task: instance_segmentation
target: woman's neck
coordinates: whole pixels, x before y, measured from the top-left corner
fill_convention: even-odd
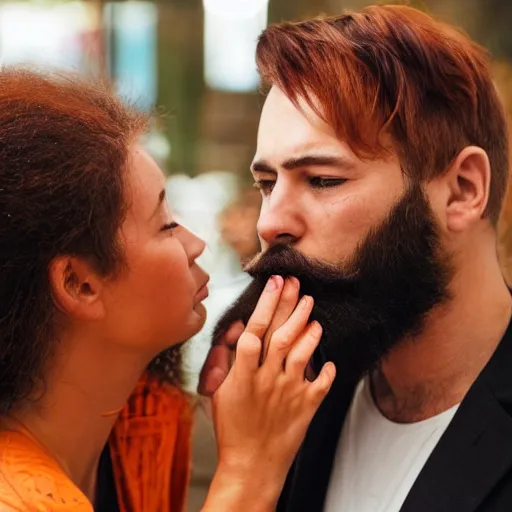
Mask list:
[[[99,459],[118,416],[147,366],[148,360],[132,353],[121,354],[117,351],[106,349],[104,344],[92,342],[82,343],[77,339],[70,343],[60,343],[66,350],[52,357],[52,367],[45,379],[45,392],[41,399],[29,402],[12,413],[13,425],[17,422],[24,426],[47,451],[52,455],[72,481],[93,503],[96,486],[96,478]]]

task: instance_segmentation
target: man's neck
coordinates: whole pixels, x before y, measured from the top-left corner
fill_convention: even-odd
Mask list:
[[[94,502],[99,459],[118,415],[126,403],[147,365],[147,361],[142,361],[133,354],[123,356],[105,353],[105,349],[101,350],[100,344],[72,343],[60,343],[64,347],[71,347],[69,353],[57,355],[51,372],[46,381],[45,395],[38,401],[27,405],[12,414],[12,426],[19,422],[34,436],[59,463],[65,472],[90,500]]]
[[[481,275],[460,273],[454,281],[452,289],[453,300],[431,313],[421,334],[414,338],[403,341],[378,367],[371,375],[372,394],[377,406],[385,417],[398,423],[412,423],[435,416],[461,402],[478,375],[490,359],[510,322],[512,303],[509,291],[498,269],[487,268],[482,270]]]

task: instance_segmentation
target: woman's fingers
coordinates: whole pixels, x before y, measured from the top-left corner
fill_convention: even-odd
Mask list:
[[[279,303],[273,317],[269,327],[264,337],[263,343],[262,362],[266,359],[268,352],[272,335],[288,320],[297,305],[299,298],[299,292],[300,284],[297,278],[293,277],[288,277],[285,281],[284,286]]]
[[[260,338],[251,333],[245,332],[240,338],[237,345],[236,354],[236,359],[233,368],[239,381],[248,381],[252,379],[255,372],[258,370],[262,347]]]
[[[275,311],[279,302],[284,282],[283,278],[280,276],[272,276],[268,281],[248,322],[245,331],[256,336],[262,340],[272,320]]]
[[[321,337],[322,329],[316,321],[308,324],[313,305],[313,299],[307,296],[303,298],[284,322],[271,336],[268,355],[261,366],[262,338],[272,322],[282,296],[284,283],[282,278],[268,287],[262,295],[246,329],[238,341],[235,363],[226,379],[213,396],[213,414],[221,464],[228,468],[231,463],[236,472],[251,473],[261,467],[271,482],[283,482],[294,457],[298,450],[313,416],[330,389],[335,377],[334,365],[327,363],[313,383],[304,379],[304,371]],[[269,466],[268,460],[276,461]]]
[[[285,370],[288,375],[294,378],[304,379],[307,366],[312,356],[320,341],[322,334],[322,326],[317,322],[313,320],[307,327],[300,336],[290,350],[286,358],[285,366]]]
[[[308,296],[303,296],[287,321],[272,335],[267,358],[263,366],[262,370],[269,374],[269,376],[273,376],[283,371],[283,363],[288,356],[292,346],[294,347],[304,337],[303,332],[306,326],[314,304],[312,297]],[[321,329],[316,322],[317,327]],[[316,341],[318,344],[319,337]]]
[[[243,333],[240,337],[237,345],[235,367],[238,378],[245,380],[249,379],[258,368],[260,364],[261,353],[262,349],[262,340],[272,320],[275,311],[279,302],[285,280],[280,276],[272,276],[269,280]]]
[[[221,343],[226,345],[232,350],[234,350],[239,339],[245,328],[245,326],[242,321],[236,321],[231,325],[222,338]]]
[[[225,379],[229,372],[232,362],[232,355],[237,342],[244,330],[244,326],[242,322],[235,322],[226,332],[218,344],[211,347],[200,374],[198,389],[199,394],[206,396],[212,396]]]
[[[230,351],[229,346],[222,344],[211,347],[206,360],[201,370],[200,375],[198,389],[199,394],[205,396],[209,396],[213,395],[228,374],[230,366],[229,363],[229,357]]]
[[[313,411],[316,411],[325,397],[328,393],[336,377],[336,368],[333,362],[327,362],[322,368],[317,378],[312,382],[307,384],[306,400],[311,406]]]

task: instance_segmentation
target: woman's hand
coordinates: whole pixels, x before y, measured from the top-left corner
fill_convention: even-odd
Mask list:
[[[335,377],[335,369],[333,363],[327,363],[313,382],[305,380],[305,369],[321,337],[322,329],[317,322],[307,323],[313,306],[313,298],[305,296],[297,304],[298,288],[293,309],[289,309],[290,293],[283,293],[284,279],[274,275],[269,281],[246,327],[238,341],[235,361],[226,379],[213,396],[213,415],[218,446],[219,459],[217,471],[204,510],[217,510],[215,503],[223,506],[218,510],[270,510],[274,508],[288,471],[316,411],[329,390]],[[268,351],[264,357],[263,341],[267,337]],[[276,324],[275,316],[282,320]]]

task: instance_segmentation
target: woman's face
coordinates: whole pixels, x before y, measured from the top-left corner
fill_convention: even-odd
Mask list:
[[[196,264],[196,259],[204,251],[205,243],[183,227],[175,223],[165,197],[165,178],[158,166],[142,148],[134,146],[131,151],[131,158],[126,183],[126,196],[128,203],[128,211],[121,228],[120,238],[124,249],[125,265],[117,276],[106,281],[102,294],[105,307],[104,329],[102,334],[117,343],[136,349],[147,349],[150,356],[168,347],[187,340],[201,329],[206,319],[206,311],[201,301],[207,296],[208,275]]]

